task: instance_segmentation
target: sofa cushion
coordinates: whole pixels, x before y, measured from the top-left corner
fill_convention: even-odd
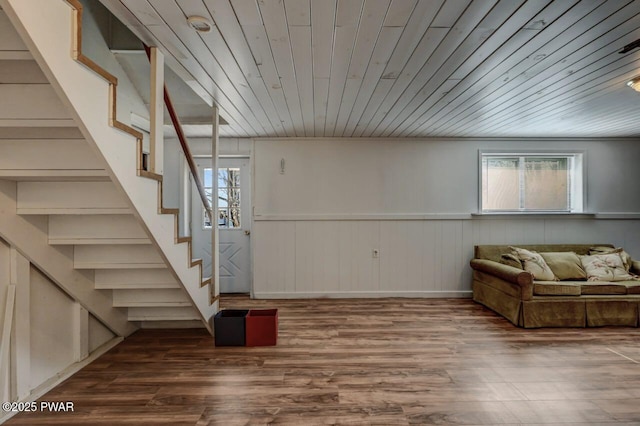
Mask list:
[[[546,263],[543,257],[538,253],[524,249],[510,246],[510,248],[513,252],[513,254],[519,258],[523,265],[524,270],[531,273],[536,280],[547,281],[557,280],[553,272]]]
[[[617,284],[624,285],[627,289],[627,294],[640,294],[640,281],[634,280],[636,281],[626,281],[620,282]]]
[[[534,281],[533,286],[533,294],[540,296],[551,296],[555,295],[560,296],[581,296],[581,283],[577,282],[569,283],[570,282],[547,281]]]
[[[583,295],[620,295],[627,294],[627,286],[622,283],[603,282],[591,281],[580,283],[581,293]]]
[[[607,254],[614,253],[619,253],[621,257],[625,270],[629,272],[633,262],[630,255],[625,251],[621,248],[615,248],[604,246],[594,246],[596,247],[591,247],[589,251],[589,255]]]
[[[579,256],[574,252],[542,252],[541,255],[556,277],[560,280],[587,280],[587,275],[583,268]]]
[[[582,265],[587,274],[588,280],[591,281],[604,281],[611,282],[632,280],[634,278],[625,270],[620,253],[611,253],[609,254],[605,254],[585,256],[581,258]]]

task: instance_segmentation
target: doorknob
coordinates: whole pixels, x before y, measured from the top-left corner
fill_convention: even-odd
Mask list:
[[[245,235],[249,236],[251,233],[251,231],[249,230],[245,230],[244,233]]]

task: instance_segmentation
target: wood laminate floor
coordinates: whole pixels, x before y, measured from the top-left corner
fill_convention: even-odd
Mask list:
[[[413,424],[630,424],[640,425],[640,328],[561,329],[523,330],[469,300],[399,299],[258,301],[235,297],[223,299],[223,307],[277,307],[280,315],[279,339],[277,347],[217,348],[203,330],[141,330],[40,399],[47,401],[74,401],[75,413],[23,413],[6,424],[90,424],[123,425],[127,424],[222,425],[286,424],[295,425],[334,424],[408,425]]]

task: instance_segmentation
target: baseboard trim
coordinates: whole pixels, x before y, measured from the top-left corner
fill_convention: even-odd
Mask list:
[[[86,358],[69,366],[54,376],[50,378],[34,389],[31,392],[27,397],[18,402],[31,402],[36,401],[48,392],[60,384],[98,358],[123,341],[124,337],[115,337],[96,349]],[[20,412],[18,411],[14,412],[4,412],[5,416],[0,416],[0,425]]]
[[[334,298],[472,298],[472,290],[465,290],[463,291],[344,291],[322,292],[268,292],[254,291],[253,297],[257,299],[291,299]]]

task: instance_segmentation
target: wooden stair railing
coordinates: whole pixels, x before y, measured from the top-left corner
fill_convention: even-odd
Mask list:
[[[192,154],[185,136],[180,122],[168,91],[166,84],[165,83],[163,89],[164,97],[164,101],[168,111],[175,131],[177,135],[183,152],[187,162],[193,179],[208,217],[212,222],[213,218],[212,208],[201,180]],[[144,48],[148,59],[151,61],[151,52],[150,47],[143,43]]]
[[[83,7],[79,0],[65,0],[71,7],[73,16],[72,41],[72,58],[93,71],[109,83],[109,124],[113,127],[132,135],[136,140],[137,150],[136,172],[138,176],[149,178],[158,181],[158,214],[174,214],[174,240],[176,244],[188,243],[188,267],[199,267],[201,288],[209,284],[209,306],[220,298],[215,292],[215,284],[211,277],[202,279],[202,259],[192,259],[192,238],[179,236],[179,209],[167,208],[163,206],[162,186],[163,176],[147,170],[144,166],[143,137],[142,133],[128,125],[117,120],[117,78],[88,57],[82,53],[82,19]],[[190,169],[208,215],[213,217],[210,205],[203,186],[199,178],[196,165],[187,143],[165,86],[164,91],[165,102],[169,111]],[[145,50],[149,49],[145,44]]]

